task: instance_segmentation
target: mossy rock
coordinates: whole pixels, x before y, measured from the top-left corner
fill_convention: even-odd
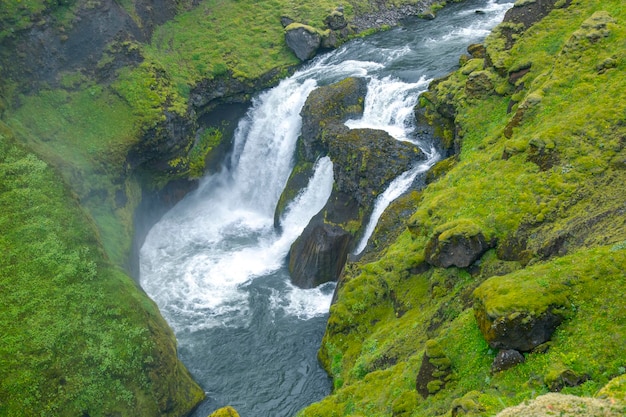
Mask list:
[[[288,46],[301,61],[309,60],[315,56],[321,44],[322,38],[321,34],[317,29],[310,26],[298,23],[292,23],[285,28],[285,40]]]
[[[594,397],[601,399],[612,399],[626,403],[626,374],[624,374],[614,378],[597,393]]]
[[[239,417],[238,413],[234,408],[230,406],[226,406],[215,411],[208,416],[209,417]]]
[[[477,224],[470,220],[462,219],[447,223],[436,229],[433,235],[426,246],[425,251],[425,258],[431,265],[446,268],[451,266],[462,267],[467,267],[473,263],[484,253],[494,245],[487,241],[480,228]]]
[[[416,391],[424,398],[434,394],[444,388],[451,377],[451,361],[446,355],[441,345],[437,340],[431,339],[426,342],[425,350],[416,380]]]
[[[477,391],[470,391],[463,396],[452,401],[451,408],[450,412],[452,417],[463,416],[482,415],[485,410],[485,407],[481,405],[480,400],[481,393]]]
[[[529,276],[523,271],[499,277],[492,277],[480,285],[474,292],[475,299],[474,312],[479,327],[486,340],[492,348],[503,349],[512,349],[522,352],[526,352],[549,340],[554,331],[567,315],[570,304],[568,298],[569,289],[563,284],[546,280],[541,277]]]
[[[498,413],[496,417],[516,417],[520,416],[529,417],[547,417],[551,416],[574,417],[622,417],[626,411],[626,405],[622,403],[613,403],[608,400],[602,400],[594,398],[576,397],[578,396],[551,393],[540,396],[533,400],[513,407],[508,408]]]

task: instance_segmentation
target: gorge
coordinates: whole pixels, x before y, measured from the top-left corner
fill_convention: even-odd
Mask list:
[[[150,231],[141,252],[141,285],[156,302],[177,335],[182,360],[207,392],[207,400],[194,415],[206,415],[219,406],[233,405],[241,415],[271,416],[294,415],[302,407],[329,394],[330,385],[316,358],[334,287],[332,283],[305,290],[290,285],[285,261],[289,248],[313,216],[322,209],[331,193],[333,178],[332,162],[326,156],[318,161],[315,173],[305,190],[285,212],[279,232],[274,229],[274,210],[294,164],[296,141],[300,135],[300,113],[307,97],[314,88],[357,76],[368,80],[363,117],[347,123],[350,128],[365,127],[386,130],[398,140],[419,140],[413,112],[419,94],[424,91],[430,80],[451,70],[469,42],[478,42],[499,21],[510,4],[487,1],[450,6],[441,12],[436,21],[408,21],[400,28],[349,43],[337,50],[319,57],[270,90],[259,95],[237,128],[231,157],[220,171],[203,179],[198,189],[175,207]],[[407,190],[418,172],[423,172],[441,156],[427,136],[420,144],[431,156],[408,172],[409,178],[401,178]],[[484,14],[474,13],[478,7]]]
[[[542,0],[446,2],[421,1],[378,2],[351,0],[340,5],[319,0],[304,3],[275,0],[6,1],[0,3],[0,299],[0,416],[203,416],[228,403],[245,415],[350,416],[467,416],[558,415],[621,416],[626,414],[626,307],[621,289],[626,283],[626,202],[622,188],[626,178],[626,12],[621,0]],[[293,35],[314,41],[315,58],[291,50]],[[466,52],[468,32],[478,36]],[[227,407],[211,417],[236,413]]]

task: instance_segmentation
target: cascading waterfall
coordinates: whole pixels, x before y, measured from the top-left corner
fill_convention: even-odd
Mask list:
[[[301,125],[300,111],[309,93],[319,85],[329,84],[351,76],[366,77],[369,83],[363,118],[347,122],[348,127],[366,127],[386,130],[397,139],[416,142],[429,157],[396,180],[379,198],[358,250],[365,247],[378,218],[388,203],[411,187],[416,176],[428,169],[439,157],[433,145],[416,141],[413,110],[417,97],[431,79],[451,70],[468,43],[479,41],[486,31],[500,20],[511,1],[470,0],[443,10],[434,22],[419,21],[385,33],[354,41],[338,50],[320,57],[274,88],[257,96],[236,131],[231,159],[221,171],[202,179],[199,189],[190,194],[160,220],[149,233],[140,253],[140,283],[157,304],[177,335],[180,357],[207,393],[207,399],[193,415],[204,417],[218,407],[230,404],[236,407],[242,416],[291,416],[302,407],[327,395],[330,390],[330,382],[315,360],[335,284],[308,290],[297,289],[290,284],[285,259],[290,246],[314,215],[322,208],[331,192],[333,181],[332,163],[326,156],[317,162],[314,174],[305,190],[290,204],[281,220],[281,232],[274,230],[274,210],[293,165],[293,156]],[[480,8],[485,14],[473,13]]]

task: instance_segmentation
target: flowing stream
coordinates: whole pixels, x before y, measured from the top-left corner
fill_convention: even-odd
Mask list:
[[[419,175],[440,158],[436,145],[418,139],[413,111],[419,93],[425,90],[430,80],[453,70],[468,44],[481,41],[513,3],[505,0],[469,0],[442,10],[434,21],[413,20],[400,28],[347,43],[344,47],[315,59],[276,87],[257,96],[235,132],[233,154],[220,172],[204,178],[196,191],[190,194],[165,215],[150,231],[140,252],[140,281],[143,288],[156,302],[177,336],[181,359],[206,392],[208,398],[192,415],[205,417],[220,406],[233,405],[243,417],[287,417],[295,415],[299,409],[330,394],[331,382],[317,362],[316,355],[323,333],[334,288],[332,282],[306,291],[290,285],[286,262],[289,247],[329,197],[333,182],[332,162],[326,157],[319,160],[308,186],[290,205],[282,218],[280,232],[273,227],[274,209],[293,166],[294,152],[301,125],[300,111],[309,93],[318,86],[332,83],[350,76],[366,77],[369,83],[363,118],[345,123],[350,127],[368,127],[386,130],[397,139],[415,142],[429,157],[398,178],[378,199],[366,231],[354,253],[363,251],[379,217],[390,202],[409,189]]]

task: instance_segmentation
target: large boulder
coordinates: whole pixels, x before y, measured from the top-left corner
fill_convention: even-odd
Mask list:
[[[307,25],[296,23],[292,23],[285,28],[285,37],[287,45],[292,49],[295,54],[300,60],[305,61],[314,57],[321,44],[322,38],[319,32],[314,28]]]
[[[549,340],[557,327],[567,315],[569,303],[568,298],[568,287],[558,282],[554,282],[545,277],[533,275],[523,271],[507,275],[492,277],[481,284],[474,292],[475,299],[474,308],[474,313],[479,327],[488,344],[495,349],[512,349],[522,352],[527,352]]]
[[[324,223],[318,219],[310,224],[292,246],[290,253],[289,266],[293,284],[301,288],[313,288],[328,281],[335,281],[340,274],[348,254],[348,246],[350,242],[350,235],[340,227]]]
[[[469,266],[482,256],[482,254],[492,247],[493,243],[488,241],[483,234],[478,226],[470,220],[463,219],[450,222],[445,224],[437,229],[426,246],[425,251],[425,258],[430,265],[446,268],[452,266],[464,268]]]
[[[310,222],[299,239],[291,247],[289,264],[292,280],[296,285],[304,287],[315,286],[327,281],[338,279],[354,239],[359,233],[363,220],[371,212],[375,198],[384,191],[395,178],[409,169],[415,161],[425,158],[418,147],[410,143],[397,141],[385,131],[373,129],[349,129],[344,123],[347,119],[357,117],[363,112],[363,104],[367,85],[366,80],[359,78],[348,78],[335,84],[318,88],[309,95],[302,111],[302,132],[298,146],[298,161],[277,208],[275,219],[279,219],[289,200],[283,196],[294,196],[302,185],[307,183],[303,177],[303,173],[310,172],[309,165],[323,155],[332,159],[335,184],[331,196],[320,214]]]

